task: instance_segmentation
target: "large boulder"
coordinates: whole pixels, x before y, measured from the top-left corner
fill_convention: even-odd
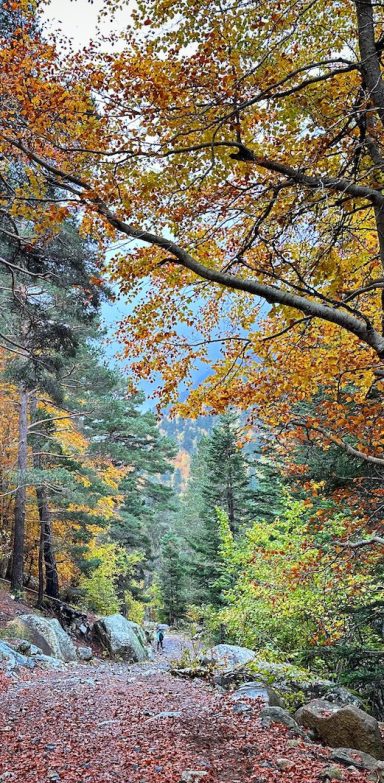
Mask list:
[[[143,630],[138,624],[128,620],[120,614],[115,614],[101,618],[93,625],[93,632],[95,637],[108,651],[112,657],[119,657],[130,662],[137,662],[150,658],[150,651],[147,646],[145,634]]]
[[[76,649],[71,639],[61,626],[57,619],[48,619],[39,615],[28,614],[21,615],[8,623],[7,628],[12,635],[26,640],[40,648],[45,655],[67,662],[76,661]]]
[[[255,658],[255,652],[247,648],[235,645],[223,644],[219,644],[207,650],[202,659],[202,663],[208,665],[213,665],[217,667],[222,667],[227,670],[231,670],[237,667],[246,665]]]
[[[380,760],[384,760],[384,748],[378,722],[371,716],[353,705],[341,706],[318,698],[298,709],[294,716],[297,723],[313,730],[328,746],[336,747],[352,748],[369,754]]]

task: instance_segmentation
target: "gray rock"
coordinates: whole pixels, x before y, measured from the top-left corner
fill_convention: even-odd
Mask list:
[[[369,754],[380,760],[384,760],[384,748],[380,733],[378,722],[374,718],[353,705],[341,707],[333,703],[318,699],[314,700],[300,708],[295,714],[295,718],[298,723],[311,729],[327,744],[332,747],[346,747],[355,749]]]
[[[247,703],[241,701],[237,701],[234,705],[233,708],[233,712],[237,714],[244,714],[252,712],[252,707]]]
[[[277,723],[285,725],[292,731],[302,736],[303,732],[300,728],[298,724],[288,712],[288,711],[280,707],[269,706],[263,709],[260,714],[261,721],[263,726],[267,727],[273,723]]]
[[[237,700],[241,700],[245,697],[251,699],[260,699],[265,702],[266,705],[284,708],[285,704],[283,700],[276,691],[259,681],[252,681],[242,684],[237,691],[233,694],[232,699]]]
[[[180,783],[198,783],[204,779],[208,774],[206,771],[198,770],[185,770],[181,776]]]
[[[205,664],[213,664],[219,667],[223,667],[228,670],[247,664],[255,658],[255,652],[247,648],[235,645],[223,644],[219,644],[209,649],[202,659]]]
[[[319,775],[319,780],[327,782],[335,780],[339,780],[339,781],[344,779],[344,774],[342,770],[338,767],[331,765],[324,767],[321,771]]]
[[[89,661],[91,660],[93,656],[93,652],[91,647],[78,647],[77,649],[77,653],[79,660],[84,661]]]
[[[148,659],[150,657],[149,650],[146,644],[146,638],[143,629],[137,624],[128,620],[119,614],[115,614],[101,618],[93,625],[93,632],[96,639],[98,639],[113,657],[119,657],[131,662],[136,662]]]
[[[33,656],[32,661],[36,662],[40,667],[45,669],[64,670],[66,668],[63,661],[54,657],[42,654],[38,654]]]
[[[372,771],[384,769],[384,763],[378,760],[369,754],[349,748],[340,747],[332,751],[330,758],[332,760],[347,766],[353,766],[360,769]]]
[[[2,641],[0,641],[0,661],[4,662],[6,669],[11,670],[15,669],[19,666],[30,668],[34,668],[34,662],[27,657],[21,654],[15,650],[9,645]]]
[[[153,720],[169,718],[177,718],[181,717],[181,712],[179,711],[165,711],[158,713],[150,718],[149,720]]]
[[[324,695],[326,700],[330,702],[335,703],[341,706],[352,705],[362,709],[364,705],[364,703],[362,699],[347,688],[340,686],[336,686],[326,691]]]
[[[61,626],[57,619],[48,619],[38,615],[21,615],[16,618],[7,625],[8,628],[33,644],[41,648],[43,654],[52,657],[68,662],[76,660],[76,649],[71,639]]]

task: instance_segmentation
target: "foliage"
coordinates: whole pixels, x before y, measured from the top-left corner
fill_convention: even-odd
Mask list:
[[[159,584],[161,596],[161,616],[168,623],[172,625],[183,616],[185,609],[186,596],[185,587],[185,578],[186,568],[180,553],[180,545],[174,534],[168,533],[163,538],[161,542],[161,563],[159,573]]]
[[[381,556],[368,553],[351,563],[347,552],[337,545],[338,536],[343,535],[344,523],[342,516],[336,515],[327,521],[326,535],[311,528],[305,520],[305,507],[302,502],[287,499],[284,515],[273,523],[255,523],[232,551],[226,546],[229,577],[236,573],[235,585],[224,594],[227,606],[218,613],[217,623],[225,623],[228,638],[256,650],[273,649],[284,655],[314,647],[328,646],[353,637],[362,639],[364,627],[356,629],[348,616],[342,613],[342,607],[352,602],[354,606],[363,605],[379,588],[374,572],[374,564]],[[370,631],[366,625],[365,632],[367,639]]]

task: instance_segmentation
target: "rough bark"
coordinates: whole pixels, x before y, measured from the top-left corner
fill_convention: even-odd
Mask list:
[[[13,550],[12,560],[11,589],[18,592],[23,590],[24,563],[25,516],[26,506],[26,486],[27,452],[28,412],[28,394],[25,388],[21,386],[19,399],[20,403],[19,418],[19,435],[18,446],[17,479],[18,484],[15,496],[14,523]]]
[[[44,590],[46,595],[53,598],[59,598],[59,582],[56,561],[52,543],[52,534],[51,530],[49,506],[47,494],[45,488],[41,485],[36,485],[36,494],[40,523],[39,558],[39,579],[38,606],[43,602]],[[36,448],[36,445],[32,441],[33,463],[35,469],[41,468],[41,458]],[[36,412],[36,398],[32,396],[31,403],[31,418],[34,419]]]

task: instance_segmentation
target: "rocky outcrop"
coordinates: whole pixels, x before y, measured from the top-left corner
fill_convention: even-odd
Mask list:
[[[61,626],[57,619],[48,619],[38,615],[27,614],[19,616],[8,624],[7,628],[11,634],[26,640],[40,648],[45,655],[67,662],[76,661],[76,649],[71,639]]]
[[[137,624],[128,620],[118,613],[113,615],[106,616],[97,621],[93,627],[93,632],[95,637],[108,651],[112,657],[119,657],[130,662],[137,662],[150,658],[150,651],[147,646],[145,634],[142,628]]]
[[[255,652],[247,648],[235,645],[223,644],[219,644],[209,649],[202,658],[201,661],[204,665],[212,665],[225,668],[227,670],[231,670],[239,666],[243,666],[247,664],[255,658]]]
[[[24,655],[20,653],[15,650],[9,645],[2,641],[0,641],[0,662],[4,664],[5,668],[11,670],[16,668],[19,666],[25,666],[29,668],[33,668],[34,664]]]
[[[327,701],[316,699],[305,705],[296,712],[294,717],[299,724],[313,730],[319,738],[331,747],[337,747],[352,748],[367,753],[380,760],[384,760],[384,748],[380,733],[378,722],[374,718],[353,705],[349,705],[342,707]]]
[[[9,670],[13,670],[22,667],[33,669],[37,666],[41,668],[50,669],[65,669],[63,661],[51,656],[43,655],[40,649],[29,644],[29,654],[22,654],[10,645],[0,641],[0,662]],[[24,649],[26,649],[27,642],[22,642]]]

